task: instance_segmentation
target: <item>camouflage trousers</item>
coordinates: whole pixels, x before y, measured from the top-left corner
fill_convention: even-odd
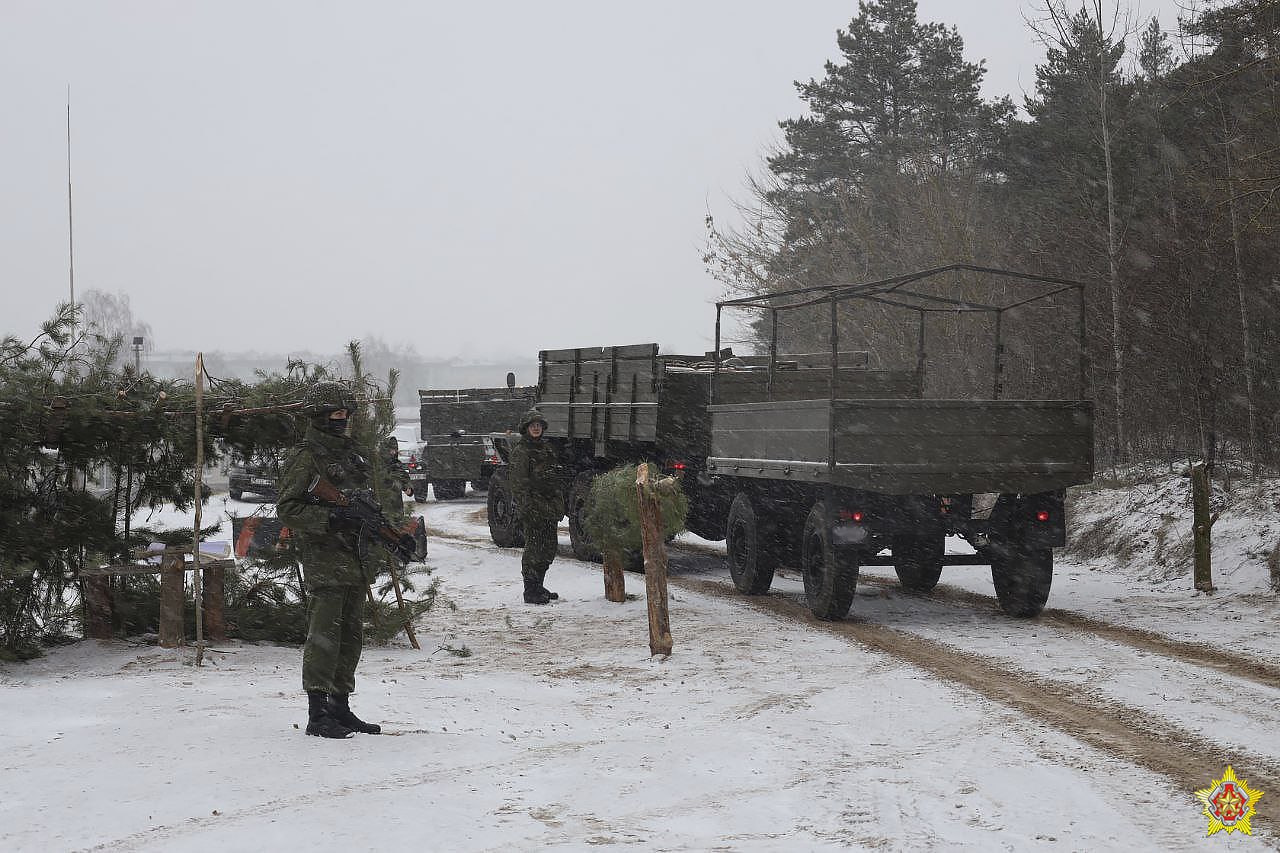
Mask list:
[[[367,588],[361,586],[343,585],[339,586],[321,586],[311,589],[308,605],[309,624],[303,655],[302,677],[304,690],[346,695],[355,691],[355,671],[361,655],[363,642],[363,611]]]
[[[522,558],[522,577],[527,581],[542,583],[549,567],[557,553],[557,528],[559,519],[532,518],[522,520],[525,542]]]

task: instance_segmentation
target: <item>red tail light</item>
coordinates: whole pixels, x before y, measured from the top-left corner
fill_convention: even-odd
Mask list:
[[[676,462],[671,462],[670,467],[674,470],[679,471],[683,471],[687,469],[687,465],[683,462],[678,461]]]
[[[1048,522],[1050,518],[1050,512],[1046,510],[1041,510],[1036,513],[1036,517],[1037,521],[1042,522]]]
[[[863,512],[859,510],[855,510],[851,511],[847,510],[842,510],[838,513],[838,517],[842,520],[847,520],[860,523],[864,520],[865,516]]]

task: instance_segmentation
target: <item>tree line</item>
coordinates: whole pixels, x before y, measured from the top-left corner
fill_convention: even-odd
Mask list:
[[[1102,0],[1049,0],[1028,21],[1047,54],[1021,112],[1010,98],[984,99],[979,92],[986,66],[964,60],[962,35],[953,27],[919,21],[915,0],[872,0],[836,36],[840,59],[826,63],[823,77],[796,83],[806,114],[781,122],[782,139],[738,206],[742,225],[727,229],[708,216],[707,267],[734,293],[763,293],[810,285],[852,283],[963,261],[1086,282],[1088,378],[1095,404],[1099,458],[1104,462],[1193,455],[1212,461],[1228,451],[1254,467],[1280,462],[1280,275],[1277,271],[1280,177],[1279,86],[1280,0],[1219,0],[1181,19],[1172,33]],[[887,319],[873,314],[849,321],[874,350],[877,338],[896,334]],[[1042,329],[1024,346],[1052,350],[1066,343]]]

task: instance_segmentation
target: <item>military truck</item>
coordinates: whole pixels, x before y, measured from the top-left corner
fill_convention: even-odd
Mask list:
[[[1053,548],[1065,544],[1064,489],[1093,479],[1093,410],[1087,394],[1083,285],[1073,281],[966,265],[955,265],[856,286],[814,287],[717,303],[717,355],[711,378],[709,476],[731,495],[725,526],[730,572],[737,589],[750,595],[767,592],[779,565],[800,567],[810,610],[820,619],[841,619],[850,610],[861,565],[893,564],[903,587],[924,593],[936,586],[944,564],[989,564],[998,601],[1007,614],[1024,617],[1040,613],[1052,582]],[[747,324],[765,344],[759,356],[727,359],[718,354],[725,312],[751,311]],[[975,549],[973,554],[946,553],[946,536],[963,536]],[[848,340],[872,341],[874,350],[843,349]],[[801,345],[787,352],[787,336]]]
[[[536,397],[570,480],[566,509],[575,556],[597,558],[581,521],[594,474],[624,462],[652,461],[680,475],[689,501],[689,531],[710,540],[726,539],[731,579],[746,595],[767,593],[779,566],[800,568],[810,609],[820,619],[842,619],[852,606],[860,565],[893,565],[904,589],[932,591],[945,565],[990,565],[997,598],[1007,614],[1032,617],[1045,606],[1052,581],[1052,549],[1065,544],[1064,489],[1093,477],[1093,408],[1087,397],[1083,290],[1079,282],[968,265],[953,265],[876,282],[806,288],[717,303],[715,350],[703,356],[659,355],[657,344],[541,351]],[[500,467],[491,481],[488,504],[491,536],[501,547],[522,545],[517,512]],[[724,314],[743,311],[753,314],[735,330],[762,351],[745,355],[722,347]],[[967,539],[974,553],[947,553],[947,536]]]
[[[594,476],[620,464],[647,461],[679,475],[691,503],[687,525],[692,532],[710,539],[722,539],[728,505],[725,494],[706,479],[705,470],[710,448],[709,383],[714,363],[708,355],[660,355],[657,343],[635,345],[551,350],[539,352],[539,377],[536,389],[537,405],[547,419],[546,438],[556,446],[569,484],[566,509],[573,552],[581,559],[600,559],[584,527],[585,502]],[[504,467],[494,473],[488,496],[490,534],[495,543],[508,548],[522,544],[517,509],[507,487]],[[500,457],[505,460],[508,447],[504,436],[495,436]]]
[[[509,384],[504,388],[486,388],[419,390],[421,433],[424,443],[425,478],[432,486],[437,500],[453,500],[463,497],[469,481],[478,492],[488,488],[493,471],[500,461],[490,435],[515,428],[521,415],[533,405],[535,390],[532,386],[516,387],[513,375],[508,374]]]

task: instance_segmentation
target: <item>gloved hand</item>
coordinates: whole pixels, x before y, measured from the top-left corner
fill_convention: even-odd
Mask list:
[[[345,506],[337,506],[332,508],[329,516],[328,525],[331,532],[342,533],[358,533],[365,524],[358,511],[351,507]]]

